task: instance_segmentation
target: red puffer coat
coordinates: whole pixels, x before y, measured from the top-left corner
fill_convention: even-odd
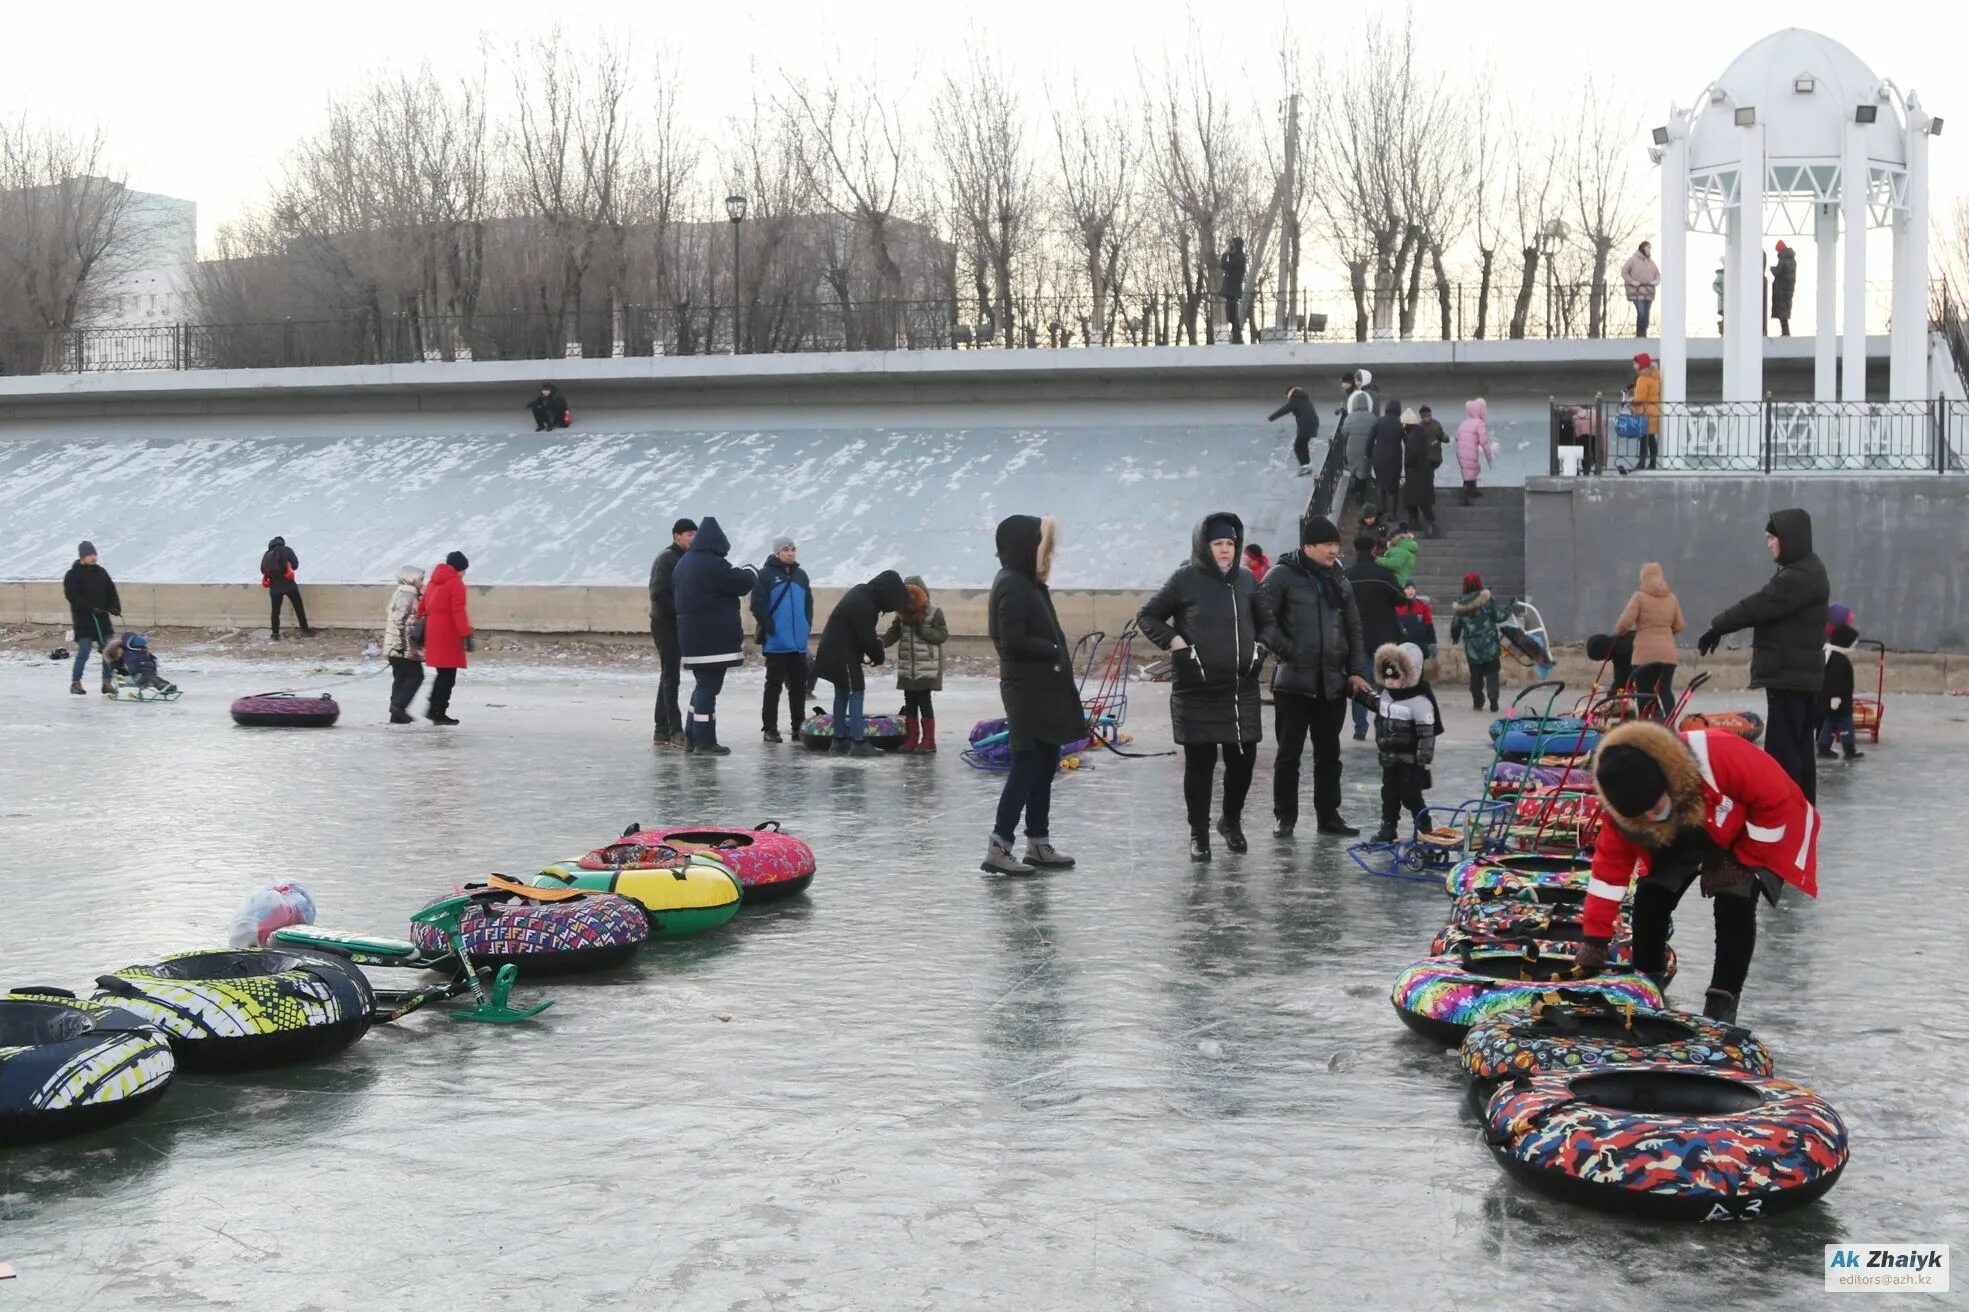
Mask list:
[[[448,563],[439,563],[433,570],[417,610],[426,623],[423,651],[425,664],[434,669],[464,669],[468,664],[465,641],[473,632],[467,611],[466,589],[461,576]]]

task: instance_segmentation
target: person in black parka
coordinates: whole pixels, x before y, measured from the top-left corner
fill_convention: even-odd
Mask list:
[[[1434,538],[1438,532],[1434,512],[1434,465],[1432,455],[1439,457],[1440,448],[1433,443],[1416,411],[1409,410],[1402,413],[1402,456],[1403,502],[1411,528],[1419,528],[1425,537]]]
[[[655,556],[649,578],[651,633],[660,664],[659,685],[653,713],[653,744],[657,746],[683,746],[685,726],[679,703],[682,660],[674,591],[674,571],[696,537],[697,525],[688,517],[674,521],[671,544]]]
[[[71,607],[71,618],[77,650],[73,661],[70,693],[86,696],[81,680],[86,669],[92,645],[101,653],[116,632],[111,616],[121,617],[120,597],[109,573],[99,562],[95,544],[85,540],[78,545],[77,559],[65,574],[63,584],[65,598]],[[106,655],[102,661],[102,690],[107,693],[112,688],[112,668]]]
[[[1356,562],[1345,571],[1359,612],[1364,647],[1371,654],[1385,645],[1398,644],[1402,639],[1397,607],[1405,601],[1405,593],[1393,572],[1379,561],[1387,545],[1371,533],[1359,532],[1354,540]],[[1360,703],[1356,701],[1353,713],[1355,741],[1365,740],[1367,731],[1367,713]]]
[[[824,627],[814,662],[813,678],[834,685],[832,755],[879,756],[882,752],[865,741],[864,697],[865,691],[864,666],[881,666],[886,656],[876,625],[881,614],[898,612],[909,604],[909,595],[898,572],[891,569],[847,590],[833,608]]]
[[[1138,614],[1141,632],[1158,646],[1173,653],[1171,708],[1173,736],[1185,753],[1184,792],[1194,862],[1211,860],[1209,810],[1216,763],[1221,748],[1225,769],[1223,812],[1217,828],[1234,854],[1248,850],[1240,823],[1262,736],[1259,633],[1273,626],[1269,595],[1261,593],[1251,573],[1240,564],[1245,532],[1240,518],[1228,512],[1212,512],[1194,531],[1190,560],[1175,571]]]
[[[571,427],[571,413],[569,405],[553,383],[543,383],[536,396],[526,404],[535,419],[537,432]]]
[[[730,750],[717,742],[715,705],[728,670],[743,663],[742,599],[749,597],[756,585],[756,572],[751,566],[734,566],[727,560],[730,544],[714,516],[702,519],[692,543],[672,572],[672,589],[683,666],[691,671],[694,683],[685,731],[685,752],[716,756],[728,755]]]
[[[1298,473],[1302,476],[1310,476],[1314,472],[1311,462],[1311,442],[1319,434],[1319,417],[1316,408],[1303,388],[1293,387],[1287,392],[1284,404],[1268,416],[1268,422],[1277,420],[1289,413],[1294,418],[1296,432],[1293,450],[1299,466]]]
[[[1716,615],[1698,641],[1698,654],[1709,656],[1725,635],[1746,628],[1753,629],[1750,687],[1766,690],[1767,710],[1764,749],[1780,763],[1811,804],[1816,804],[1815,721],[1824,678],[1823,643],[1829,611],[1829,579],[1823,563],[1813,551],[1812,525],[1808,511],[1795,508],[1773,511],[1766,525],[1767,548],[1778,569],[1762,588]]]
[[[1389,399],[1384,404],[1382,413],[1373,426],[1370,436],[1370,459],[1374,472],[1376,486],[1375,500],[1391,518],[1400,514],[1400,487],[1405,458],[1401,403],[1395,399]]]
[[[1063,745],[1087,737],[1087,722],[1070,664],[1071,653],[1054,608],[1048,584],[1058,535],[1057,521],[1051,516],[1012,515],[996,528],[996,553],[1001,565],[990,592],[988,630],[999,661],[1000,689],[1013,761],[1003,787],[982,870],[1011,875],[1030,875],[1038,868],[1070,868],[1075,862],[1050,843],[1050,796]],[[1022,861],[1011,852],[1023,813],[1027,846]]]
[[[295,578],[299,563],[297,554],[285,542],[284,537],[276,536],[269,543],[260,563],[263,585],[268,589],[271,603],[271,641],[281,641],[282,599],[290,601],[301,635],[312,636],[313,632],[307,621],[302,596]]]

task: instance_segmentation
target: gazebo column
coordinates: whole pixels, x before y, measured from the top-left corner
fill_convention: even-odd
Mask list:
[[[1741,236],[1742,226],[1740,206],[1733,206],[1726,214],[1724,222],[1724,248],[1722,258],[1723,289],[1720,309],[1721,327],[1722,379],[1721,400],[1728,401],[1740,399],[1739,339],[1734,329],[1741,319],[1741,301],[1736,272],[1741,263]]]
[[[1687,243],[1687,133],[1683,115],[1671,105],[1669,140],[1661,149],[1661,208],[1658,235],[1659,264],[1662,274],[1654,310],[1660,339],[1662,400],[1671,406],[1686,402],[1688,284]],[[1672,445],[1672,419],[1665,415],[1660,431],[1664,449]]]
[[[1838,299],[1837,295],[1838,235],[1838,210],[1831,202],[1815,205],[1816,310],[1814,373],[1814,401],[1821,403],[1831,403],[1837,400]]]
[[[1736,384],[1725,400],[1760,401],[1763,393],[1763,337],[1764,331],[1763,198],[1765,178],[1764,127],[1760,121],[1742,130],[1734,266],[1726,274],[1737,295],[1726,317],[1726,331],[1736,344]]]
[[[1907,120],[1904,132],[1906,166],[1904,207],[1895,212],[1893,231],[1894,253],[1889,400],[1912,401],[1925,399],[1928,388],[1927,366],[1929,326],[1927,296],[1928,248],[1928,129],[1931,119],[1911,94],[1907,100]]]
[[[1844,303],[1841,400],[1850,403],[1866,401],[1866,247],[1869,177],[1865,135],[1868,126],[1850,121],[1846,124],[1840,183],[1841,216],[1845,246],[1843,299]]]

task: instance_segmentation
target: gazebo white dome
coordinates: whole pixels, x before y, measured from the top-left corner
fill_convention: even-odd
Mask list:
[[[1838,164],[1856,107],[1867,102],[1880,105],[1877,120],[1864,128],[1866,156],[1871,162],[1906,165],[1903,124],[1896,104],[1880,97],[1881,81],[1859,57],[1837,41],[1806,29],[1789,28],[1763,38],[1742,52],[1712,85],[1725,99],[1699,105],[1690,137],[1688,163],[1692,171],[1733,167],[1741,150],[1733,115],[1736,108],[1752,108],[1764,128],[1765,156],[1770,165],[1815,163]],[[1795,89],[1801,76],[1813,80],[1810,92]]]

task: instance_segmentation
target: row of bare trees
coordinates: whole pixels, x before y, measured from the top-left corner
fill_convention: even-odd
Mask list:
[[[758,69],[749,104],[708,137],[688,118],[679,56],[619,37],[551,32],[501,48],[488,45],[470,73],[441,75],[428,67],[379,71],[330,105],[318,130],[295,145],[265,201],[222,230],[194,280],[199,316],[210,323],[328,320],[369,335],[403,323],[444,325],[421,349],[605,353],[612,349],[702,350],[714,338],[764,351],[813,344],[819,306],[842,346],[897,345],[897,303],[942,306],[937,329],[1000,345],[1214,341],[1223,327],[1218,260],[1232,236],[1243,237],[1248,264],[1243,311],[1252,330],[1350,298],[1355,336],[1524,335],[1539,279],[1566,284],[1557,311],[1605,332],[1610,268],[1634,240],[1646,211],[1638,114],[1585,79],[1569,104],[1534,107],[1497,94],[1489,76],[1444,78],[1408,20],[1372,21],[1341,49],[1308,58],[1290,29],[1278,34],[1275,68],[1232,67],[1199,29],[1135,78],[1135,95],[1105,99],[1016,63],[974,36],[942,69],[900,77],[838,61],[812,77]],[[0,322],[71,326],[114,246],[115,226],[68,215],[59,242],[0,223]],[[23,127],[0,141],[6,195],[99,173],[100,139],[71,137],[38,154]],[[487,346],[485,338],[519,311],[536,340]],[[660,340],[640,341],[624,326],[630,312],[662,324]],[[748,198],[744,224],[726,222],[724,193]],[[1478,287],[1470,323],[1452,287]]]

